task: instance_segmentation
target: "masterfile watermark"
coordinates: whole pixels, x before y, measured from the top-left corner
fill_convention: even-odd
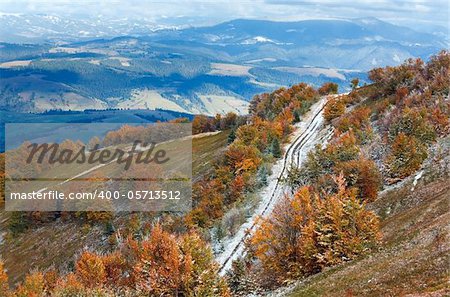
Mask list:
[[[153,142],[149,144],[136,140],[128,151],[120,148],[106,148],[100,149],[100,144],[96,144],[91,151],[84,144],[76,150],[65,148],[61,149],[59,144],[55,143],[51,144],[45,143],[40,144],[34,143],[28,145],[30,152],[26,161],[29,164],[35,160],[37,164],[42,164],[46,158],[49,164],[59,163],[60,164],[84,163],[93,164],[106,164],[115,161],[119,164],[125,164],[124,170],[129,169],[133,160],[138,164],[142,163],[147,164],[154,162],[160,164],[166,163],[169,159],[164,149],[155,149],[157,143]]]
[[[192,128],[190,124],[181,123],[129,124],[96,124],[92,123],[86,124],[36,124],[6,124],[5,181],[5,210],[11,211],[187,211],[191,208],[192,192]]]

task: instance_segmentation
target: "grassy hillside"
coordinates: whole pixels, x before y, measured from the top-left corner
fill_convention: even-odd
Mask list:
[[[73,269],[74,263],[84,249],[94,250],[98,252],[107,252],[111,250],[109,225],[99,224],[91,225],[79,219],[59,219],[53,222],[39,223],[28,230],[15,236],[8,235],[4,230],[8,230],[8,220],[11,214],[0,209],[0,248],[0,254],[8,273],[10,283],[14,284],[21,280],[32,269],[46,270],[53,268],[63,271],[69,271]],[[211,168],[211,164],[221,153],[226,148],[229,131],[200,135],[193,138],[193,176],[195,180],[208,173]],[[129,225],[131,214],[122,214],[116,215],[111,224],[116,229]],[[140,216],[143,222],[151,222],[155,215],[151,213]]]
[[[248,241],[249,255],[242,260],[248,268],[236,265],[232,275],[234,291],[245,292],[246,283],[258,283],[262,291],[269,291],[291,282],[298,285],[289,293],[293,296],[401,296],[409,294],[440,296],[448,296],[448,242],[449,208],[450,188],[448,184],[450,169],[450,104],[448,100],[450,81],[450,57],[448,52],[441,52],[426,63],[420,60],[409,60],[397,67],[375,68],[368,73],[373,85],[356,88],[351,93],[329,99],[323,114],[327,123],[335,132],[326,144],[317,146],[299,168],[291,168],[287,181],[292,190],[267,218],[263,218],[259,228]],[[350,191],[346,194],[341,179]],[[356,204],[358,211],[353,211]]]
[[[411,294],[411,296],[448,296],[450,292],[448,285],[449,242],[448,229],[450,222],[449,208],[450,190],[449,180],[450,148],[450,138],[448,137],[440,142],[437,147],[441,150],[441,154],[432,156],[424,169],[423,175],[414,187],[414,177],[407,179],[400,185],[389,188],[382,192],[377,200],[369,205],[381,218],[381,231],[383,235],[382,243],[379,250],[369,255],[340,266],[332,268],[316,275],[301,281],[289,296],[295,297],[318,296],[400,296]]]

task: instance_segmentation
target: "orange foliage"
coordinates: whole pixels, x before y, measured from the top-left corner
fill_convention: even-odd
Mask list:
[[[194,135],[197,134],[207,132],[211,132],[216,130],[216,128],[214,124],[214,119],[203,115],[198,115],[196,116],[195,116],[192,122],[192,132]]]
[[[368,107],[358,107],[351,111],[352,112],[347,113],[340,118],[337,124],[337,129],[341,132],[346,132],[352,129],[357,138],[360,143],[365,143],[371,136],[372,130],[369,117],[370,117],[371,111]]]
[[[318,194],[313,192],[307,187],[303,187],[292,197],[287,197],[278,204],[269,218],[261,220],[259,227],[252,235],[248,242],[247,246],[252,255],[261,262],[264,274],[268,281],[282,282],[287,279],[292,279],[316,273],[326,267],[354,258],[358,255],[367,251],[379,240],[378,221],[374,214],[366,210],[356,197],[355,192],[344,187],[345,181],[342,176],[336,178],[337,192],[319,198]]]
[[[260,153],[257,148],[252,146],[244,145],[234,143],[230,146],[225,154],[226,164],[232,167],[233,171],[238,174],[242,172],[250,171],[255,172],[261,162]]]
[[[58,274],[56,270],[52,269],[44,273],[44,276],[45,290],[48,292],[52,291],[55,287],[57,283],[58,279]]]
[[[243,176],[241,175],[237,175],[230,185],[231,190],[230,193],[230,203],[231,203],[239,199],[243,190],[244,190],[245,185],[245,181]]]
[[[178,238],[164,231],[158,224],[153,229],[148,240],[139,243],[135,241],[129,241],[129,247],[134,257],[132,268],[132,277],[139,292],[146,294],[161,296],[176,296],[180,295],[189,296],[193,295],[204,296],[229,296],[229,292],[224,282],[217,274],[217,265],[213,263],[212,253],[203,242],[196,234],[188,234]]]
[[[338,92],[338,85],[335,83],[330,82],[326,82],[318,89],[318,93],[321,95],[337,94]]]
[[[434,108],[430,116],[430,120],[434,127],[438,135],[443,136],[449,134],[450,134],[450,115],[448,111],[446,115],[446,113],[442,111],[442,109],[438,107]],[[448,107],[447,106],[447,111],[450,110],[450,103]]]
[[[90,288],[94,287],[101,286],[105,283],[106,279],[106,273],[104,264],[101,257],[93,253],[89,252],[84,252],[76,263],[75,267],[75,271],[76,275],[80,280],[83,285]]]
[[[335,171],[337,174],[342,171],[346,179],[348,187],[354,187],[358,189],[358,196],[361,200],[369,202],[374,201],[377,197],[378,191],[381,185],[381,176],[374,162],[362,157],[358,159],[340,163],[335,167]]]
[[[0,261],[0,296],[8,296],[9,292],[8,277],[4,269],[4,265],[2,261]]]
[[[82,296],[86,293],[86,289],[83,285],[73,273],[71,273],[64,277],[65,278],[60,278],[56,284],[55,288],[54,288],[53,292],[55,296]]]
[[[324,109],[323,115],[326,121],[330,122],[332,120],[344,114],[345,112],[345,102],[341,99],[343,98],[337,98],[333,97],[328,100],[327,104]]]
[[[211,225],[212,221],[222,216],[224,203],[223,186],[217,179],[214,179],[210,181],[203,180],[193,185],[193,195],[194,209],[186,215],[185,220],[186,224],[191,227],[196,226],[203,228]]]
[[[137,257],[136,261],[132,268],[132,275],[140,291],[156,295],[175,295],[178,289],[182,287],[184,273],[189,273],[189,267],[183,265],[181,256],[178,249],[175,237],[166,232],[164,232],[160,226],[155,226],[152,231],[149,239],[140,243],[132,243],[130,246]]]
[[[18,286],[14,294],[16,294],[13,296],[22,297],[40,297],[44,296],[45,289],[45,285],[44,276],[41,272],[36,272],[31,274],[27,275],[24,282]]]
[[[101,260],[103,264],[106,277],[106,284],[111,286],[118,285],[122,285],[126,283],[123,277],[125,270],[126,262],[122,255],[118,251],[101,257]]]

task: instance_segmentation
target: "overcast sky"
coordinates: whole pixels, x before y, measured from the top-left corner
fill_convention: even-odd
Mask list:
[[[305,0],[248,0],[212,1],[208,0],[196,1],[180,0],[182,1],[166,0],[151,1],[127,0],[116,1],[100,0],[96,1],[66,0],[45,1],[39,0],[0,0],[0,11],[10,13],[36,13],[86,15],[102,15],[112,17],[145,18],[157,21],[164,20],[169,23],[175,18],[194,25],[202,25],[206,23],[216,23],[237,18],[249,18],[279,20],[298,20],[316,18],[340,18],[375,17],[393,23],[418,28],[423,27],[428,29],[436,25],[447,28],[449,27],[449,0],[435,0],[431,1],[421,0],[397,0],[391,1],[377,0],[373,1],[363,0],[344,0],[340,1],[318,0],[311,1]]]

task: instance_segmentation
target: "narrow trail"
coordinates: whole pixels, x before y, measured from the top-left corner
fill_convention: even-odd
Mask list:
[[[251,218],[247,222],[243,224],[235,235],[224,243],[225,250],[215,258],[220,266],[219,274],[224,275],[231,267],[232,262],[245,254],[245,241],[247,237],[257,226],[257,218],[266,216],[270,214],[277,202],[287,193],[288,189],[282,182],[283,178],[287,176],[290,166],[301,166],[301,163],[309,151],[320,141],[319,134],[323,125],[323,118],[322,113],[327,100],[324,96],[320,101],[313,105],[305,120],[299,123],[298,135],[294,135],[294,140],[289,144],[281,163],[274,164],[273,172],[266,190],[261,193],[262,199],[258,207]]]

